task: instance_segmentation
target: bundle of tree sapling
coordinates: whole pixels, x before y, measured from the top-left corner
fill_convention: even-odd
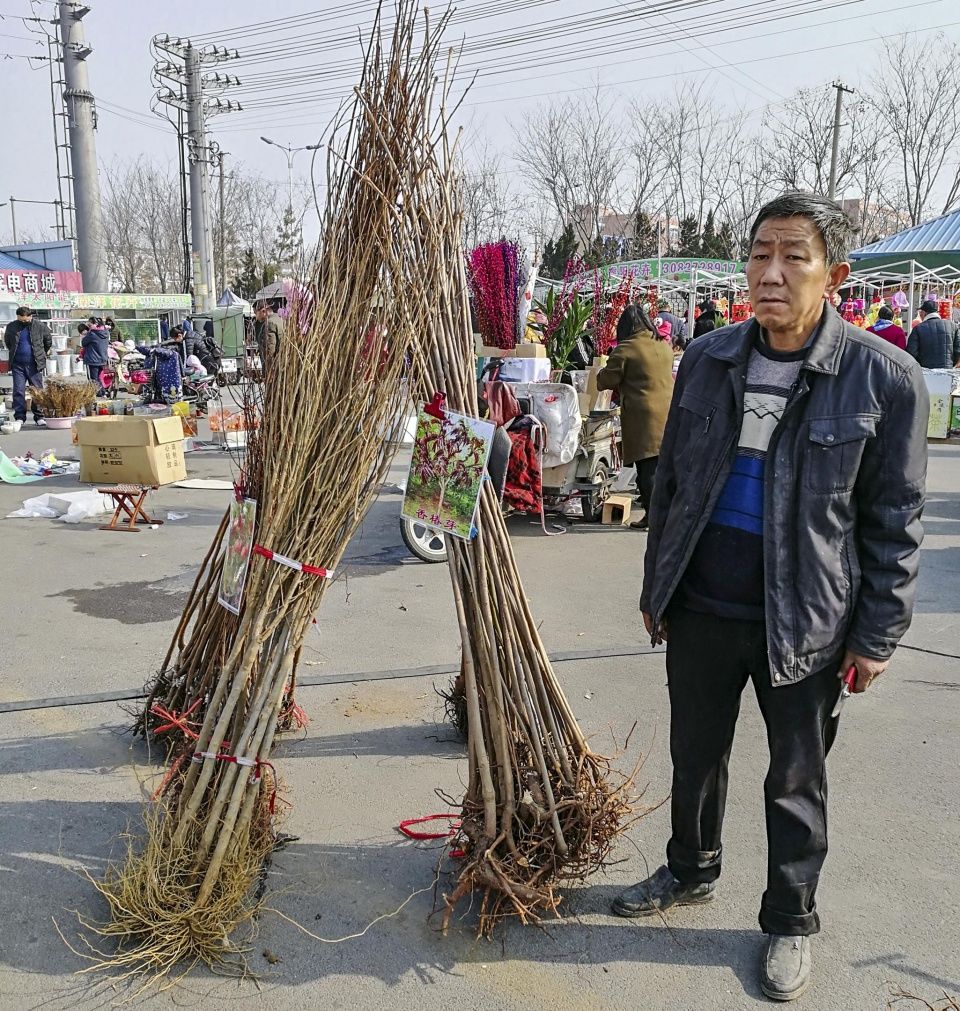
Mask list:
[[[524,922],[538,922],[544,914],[558,911],[558,883],[580,879],[604,865],[614,840],[634,812],[633,776],[616,774],[609,760],[594,753],[579,727],[548,658],[519,575],[499,501],[490,481],[481,486],[475,538],[467,540],[447,536],[450,575],[462,642],[462,671],[468,716],[469,783],[463,800],[460,836],[455,845],[464,852],[455,886],[446,897],[445,926],[461,899],[478,897],[479,931],[487,935],[502,917],[515,914]],[[443,392],[448,410],[477,417],[478,404],[465,263],[461,246],[462,220],[457,162],[447,142],[447,116],[442,111],[436,135],[424,138],[425,164],[413,187],[405,192],[406,231],[418,252],[418,282],[409,286],[408,303],[420,298],[432,318],[416,352],[415,369],[420,398],[426,402]],[[449,80],[440,103],[445,111]]]
[[[427,327],[426,301],[406,297],[419,268],[417,249],[397,236],[407,224],[403,203],[424,158],[422,121],[429,116],[436,50],[444,21],[421,35],[413,0],[397,3],[392,32],[382,41],[378,14],[353,100],[336,124],[327,161],[327,196],[318,251],[278,349],[268,352],[260,415],[248,432],[247,463],[237,483],[238,502],[256,501],[254,524],[220,527],[191,599],[193,622],[179,658],[200,672],[203,695],[178,698],[177,720],[187,747],[171,754],[164,797],[148,812],[146,836],[132,842],[123,862],[110,868],[97,886],[109,905],[109,920],[85,927],[118,942],[116,951],[97,954],[91,969],[110,967],[134,974],[165,975],[179,962],[245,972],[245,961],[229,934],[252,913],[254,884],[275,841],[276,775],[268,760],[282,702],[301,647],[326,590],[347,545],[382,482],[402,428],[408,396],[404,376],[409,348]],[[225,615],[213,597],[220,571],[236,565],[228,551],[245,542],[250,548],[239,613]]]

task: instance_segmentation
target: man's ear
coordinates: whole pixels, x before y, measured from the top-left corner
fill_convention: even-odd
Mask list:
[[[831,299],[834,294],[850,275],[851,269],[851,264],[845,261],[840,263],[830,266],[828,273],[828,278],[825,290],[826,299]]]

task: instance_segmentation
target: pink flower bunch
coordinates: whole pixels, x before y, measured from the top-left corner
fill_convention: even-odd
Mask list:
[[[630,299],[634,277],[634,273],[630,272],[622,276],[619,286],[613,296],[609,310],[603,316],[595,330],[595,348],[597,356],[608,354],[616,342],[616,327],[620,317]]]
[[[514,242],[501,241],[478,246],[468,256],[468,279],[480,332],[486,345],[507,349],[513,348],[517,343],[519,322],[520,250]]]
[[[553,310],[549,317],[543,331],[545,344],[549,345],[553,336],[564,321],[571,306],[583,287],[584,281],[582,276],[585,271],[585,264],[578,256],[569,260],[566,266],[561,288],[555,299]]]

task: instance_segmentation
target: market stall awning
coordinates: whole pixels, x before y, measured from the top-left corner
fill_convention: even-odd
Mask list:
[[[868,261],[871,267],[891,264],[897,261],[913,261],[925,268],[960,267],[960,210],[956,210],[878,241],[866,245],[852,252],[851,259],[856,262]]]

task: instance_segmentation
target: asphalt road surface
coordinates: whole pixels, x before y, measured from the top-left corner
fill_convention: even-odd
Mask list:
[[[745,1009],[765,1004],[755,979],[762,940],[755,921],[766,869],[761,787],[767,761],[763,728],[754,699],[745,697],[732,763],[725,837],[725,869],[714,904],[669,914],[668,921],[623,921],[608,913],[611,897],[661,862],[668,829],[668,720],[662,654],[565,661],[556,669],[595,750],[614,754],[637,723],[621,767],[646,756],[641,778],[650,813],[631,829],[608,872],[566,890],[562,918],[539,930],[510,924],[491,942],[476,940],[468,908],[443,937],[432,911],[436,847],[403,840],[394,829],[401,819],[447,810],[435,791],[458,795],[467,770],[463,744],[442,720],[438,675],[351,682],[379,671],[457,664],[458,645],[446,566],[427,566],[406,555],[397,528],[405,466],[401,456],[332,585],[304,653],[303,676],[328,683],[300,690],[311,725],[279,746],[275,758],[292,804],[283,829],[300,837],[272,861],[265,910],[248,954],[260,984],[229,982],[196,971],[175,991],[138,999],[137,1006],[214,1008],[487,1009]],[[97,875],[123,852],[122,832],[135,824],[160,767],[128,733],[130,718],[116,703],[2,712],[2,703],[137,689],[161,660],[197,566],[210,541],[230,493],[164,488],[152,496],[151,510],[187,516],[133,536],[41,519],[0,519],[3,625],[0,664],[0,1009],[103,1007],[124,994],[92,989],[97,980],[74,974],[88,964],[63,943],[53,923],[76,945],[76,910],[96,919],[105,909],[80,870]],[[960,448],[936,444],[930,450],[930,493],[917,617],[890,671],[866,696],[850,700],[830,763],[831,848],[818,900],[824,929],[814,942],[815,984],[798,1006],[819,1011],[886,1008],[892,991],[901,987],[933,1002],[945,992],[960,996],[960,818],[960,713],[960,641],[954,632],[960,591]],[[520,567],[548,649],[556,652],[645,649],[636,604],[645,534],[576,524],[564,536],[546,537],[526,519],[513,519],[510,527]],[[66,435],[28,429],[0,441],[7,454],[68,448]],[[56,477],[40,485],[0,486],[0,517],[31,495],[77,485]],[[230,477],[229,458],[213,452],[188,456],[191,476]]]

